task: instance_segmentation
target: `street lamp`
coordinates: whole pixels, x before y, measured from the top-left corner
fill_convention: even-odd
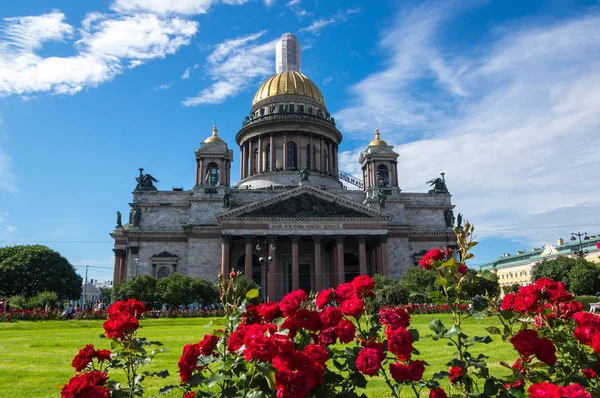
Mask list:
[[[262,239],[259,238],[258,242],[255,249],[259,252],[264,249],[264,256],[259,257],[259,261],[261,265],[261,281],[262,301],[266,302],[267,298],[266,285],[266,275],[268,270],[268,266],[273,260],[272,256],[268,256],[268,250],[269,248],[273,250],[277,247],[274,243],[268,243],[268,238],[266,237]]]
[[[585,251],[583,250],[582,237],[586,241],[590,239],[587,234],[587,232],[582,233],[578,231],[577,233],[572,233],[572,237],[569,239],[572,241],[576,241],[578,237],[579,241],[579,251],[576,252],[576,255],[582,258],[583,258],[590,252],[586,250]]]

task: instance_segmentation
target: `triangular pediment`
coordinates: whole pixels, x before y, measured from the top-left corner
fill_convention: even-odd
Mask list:
[[[241,207],[221,214],[216,217],[220,219],[243,218],[351,218],[390,220],[391,216],[383,212],[320,189],[309,186],[302,186]]]

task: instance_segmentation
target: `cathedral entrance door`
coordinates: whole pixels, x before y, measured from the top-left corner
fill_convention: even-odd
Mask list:
[[[305,264],[299,263],[299,288],[305,291],[307,294],[311,292],[312,288],[311,264]],[[288,287],[287,292],[292,292],[292,264],[288,264],[288,276],[287,285]]]

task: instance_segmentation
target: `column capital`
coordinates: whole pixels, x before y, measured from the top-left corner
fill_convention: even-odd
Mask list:
[[[313,238],[314,242],[320,244],[323,238],[323,236],[321,235],[313,235]]]
[[[229,244],[231,241],[232,236],[230,235],[221,235],[221,239],[222,243],[227,244]]]
[[[335,239],[337,244],[342,244],[344,241],[345,235],[335,235]]]
[[[299,235],[290,235],[290,238],[293,243],[298,243],[300,238]]]
[[[254,239],[254,236],[250,235],[244,235],[244,240],[245,238],[246,243],[252,243]]]
[[[276,244],[277,240],[278,237],[275,235],[268,235],[267,234],[266,239],[269,243],[270,244]]]
[[[125,257],[126,255],[126,250],[124,249],[119,249],[116,248],[112,249],[115,255],[115,256],[120,257]]]
[[[379,235],[378,238],[379,243],[383,244],[387,244],[388,236],[389,235]]]
[[[367,237],[366,235],[358,235],[358,237],[359,243],[364,244],[366,243]]]

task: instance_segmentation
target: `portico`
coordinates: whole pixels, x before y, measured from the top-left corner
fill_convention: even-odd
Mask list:
[[[309,291],[316,291],[348,281],[360,274],[385,274],[387,269],[387,224],[391,218],[387,214],[353,202],[344,203],[325,191],[309,186],[302,186],[258,202],[218,215],[222,236],[222,258],[221,271],[226,276],[233,268],[243,272],[260,284],[263,269],[257,258],[270,256],[272,260],[268,265],[266,280],[268,298],[275,301],[291,290],[302,289]],[[286,213],[291,209],[299,217],[288,217]],[[257,242],[263,250],[256,250]]]

